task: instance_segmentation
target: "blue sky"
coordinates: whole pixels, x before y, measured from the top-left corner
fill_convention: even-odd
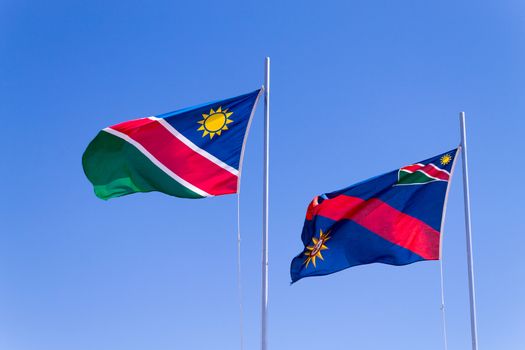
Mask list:
[[[525,243],[523,167],[525,93],[525,5],[520,1],[320,1],[284,2],[211,1],[89,2],[4,0],[0,5],[0,113],[2,117],[2,199],[0,203],[0,346],[1,350],[230,349],[239,348],[238,301],[236,285],[236,196],[187,201],[152,192],[104,202],[95,197],[81,167],[81,154],[98,130],[108,125],[253,91],[263,84],[263,60],[268,54],[272,60],[270,271],[270,317],[269,340],[271,349],[442,349],[438,262],[424,262],[400,268],[377,264],[352,268],[330,276],[305,279],[290,287],[289,262],[301,249],[300,235],[306,207],[312,197],[451,149],[459,143],[458,112],[467,112],[480,349],[523,349],[524,339],[525,286],[522,254]],[[259,348],[262,151],[262,103],[256,114],[246,151],[241,199],[246,350]],[[470,342],[461,174],[459,165],[452,185],[445,228],[444,257],[449,349],[468,349]]]

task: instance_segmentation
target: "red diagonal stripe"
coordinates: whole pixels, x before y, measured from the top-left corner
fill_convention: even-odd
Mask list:
[[[157,159],[173,172],[185,180],[204,191],[212,195],[228,194],[237,192],[237,176],[229,172],[191,149],[177,138],[157,121],[147,118],[143,118],[126,122],[112,126],[111,128],[125,134],[135,141],[139,143]]]
[[[405,166],[400,169],[401,170],[406,170],[412,172],[414,172],[423,168],[425,166],[422,164],[414,164],[406,166]]]
[[[450,176],[449,173],[430,164],[428,164],[424,168],[420,169],[425,172],[427,174],[433,177],[437,178],[441,180],[448,181]]]
[[[319,205],[315,207],[310,207],[307,216],[319,215],[337,221],[343,219],[351,220],[388,241],[405,248],[419,255],[425,259],[432,260],[439,259],[439,255],[440,233],[422,221],[404,213],[392,207],[386,203],[376,198],[365,200],[355,197],[341,195],[334,198],[324,201]]]

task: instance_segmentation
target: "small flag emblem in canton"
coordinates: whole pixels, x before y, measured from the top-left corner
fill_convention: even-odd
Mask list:
[[[432,163],[425,164],[419,163],[414,164],[403,167],[398,171],[398,180],[396,185],[414,185],[425,184],[437,181],[448,181],[450,177],[450,172],[442,168],[438,165],[447,166],[452,161],[453,157],[448,153],[439,158],[439,165]]]

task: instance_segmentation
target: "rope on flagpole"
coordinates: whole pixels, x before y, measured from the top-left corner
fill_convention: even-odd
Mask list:
[[[444,343],[444,349],[448,350],[448,343],[446,322],[445,299],[444,283],[443,260],[443,247],[444,229],[444,225],[448,200],[449,191],[452,180],[458,153],[460,151],[461,145],[456,151],[450,173],[450,178],[448,182],[445,196],[441,223],[439,252],[440,274],[441,300],[441,306],[440,306],[442,318],[443,337]]]
[[[242,350],[244,349],[243,322],[243,292],[242,288],[241,259],[241,234],[240,211],[240,191],[238,191],[237,196],[237,281],[239,304],[239,320],[240,342],[240,349]]]
[[[440,265],[440,273],[441,295],[441,308],[440,306],[442,318],[443,333],[444,349],[448,350],[448,343],[447,334],[446,319],[445,304],[444,287],[444,283],[443,262],[443,258],[441,257],[440,261],[439,259]]]

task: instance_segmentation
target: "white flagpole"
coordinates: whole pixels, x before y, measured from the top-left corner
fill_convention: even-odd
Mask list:
[[[466,232],[467,254],[469,286],[470,311],[472,346],[472,350],[478,350],[476,312],[475,297],[474,274],[472,248],[471,225],[470,200],[468,173],[467,150],[465,116],[465,112],[460,112],[461,144],[462,156],[463,176],[464,199]]]
[[[270,117],[269,113],[270,103],[270,58],[266,56],[265,63],[264,108],[264,159],[263,194],[263,222],[262,257],[262,281],[261,320],[261,350],[267,350],[267,334],[268,312],[268,213],[269,205],[268,201],[269,193],[269,127]]]

